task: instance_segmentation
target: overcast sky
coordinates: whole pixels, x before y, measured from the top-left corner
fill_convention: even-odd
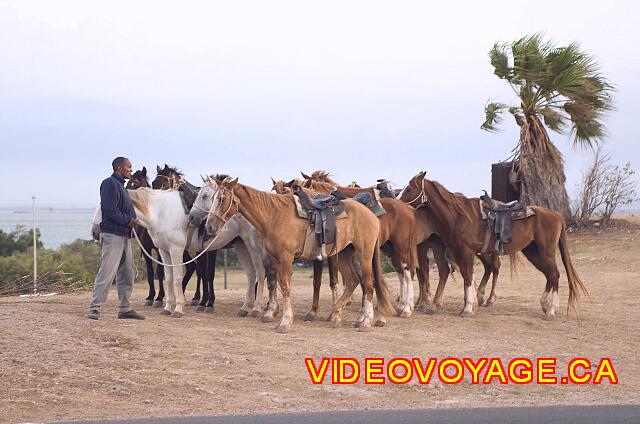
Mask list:
[[[334,1],[180,1],[0,1],[0,133],[2,148],[0,203],[27,203],[33,193],[44,203],[92,204],[97,200],[100,181],[111,173],[110,162],[117,155],[129,156],[136,169],[167,163],[180,167],[191,182],[198,183],[200,173],[225,172],[239,177],[241,182],[263,189],[270,189],[270,177],[286,180],[316,169],[329,169],[339,182],[369,185],[382,176],[401,186],[420,169],[452,190],[473,196],[490,187],[490,163],[507,158],[519,135],[514,121],[506,116],[502,133],[492,134],[480,131],[486,100],[512,102],[515,98],[505,83],[494,76],[486,54],[494,43],[541,31],[562,45],[576,40],[601,63],[602,71],[617,87],[616,110],[605,120],[610,135],[605,146],[617,164],[629,160],[640,170],[639,137],[633,123],[638,120],[640,56],[637,3],[593,1],[482,2]],[[567,135],[551,135],[565,156],[570,196],[591,152],[572,149]]]

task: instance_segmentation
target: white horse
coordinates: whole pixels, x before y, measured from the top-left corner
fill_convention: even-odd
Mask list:
[[[167,283],[167,299],[162,314],[180,317],[184,314],[185,297],[182,288],[183,267],[177,265],[182,263],[184,250],[199,248],[197,238],[193,237],[189,246],[187,246],[188,230],[188,216],[183,207],[180,193],[176,190],[155,190],[148,188],[141,188],[136,190],[128,190],[129,196],[142,226],[147,229],[151,238],[158,249],[165,267],[165,276]],[[239,260],[247,273],[248,285],[247,293],[253,293],[255,298],[255,286],[257,282],[257,276],[250,253],[242,241],[233,244]],[[100,206],[97,207],[92,226],[92,235],[96,238],[101,218]],[[224,247],[228,244],[227,237],[222,237],[217,240],[212,240],[209,250],[216,250]],[[247,306],[253,303],[251,298],[245,300],[243,310],[247,312],[251,309]]]
[[[262,322],[272,322],[278,310],[276,282],[276,272],[272,265],[270,256],[263,246],[262,237],[256,228],[241,214],[236,214],[227,223],[225,229],[216,235],[214,244],[228,243],[236,238],[240,237],[250,253],[258,283],[257,297],[254,289],[248,286],[244,307],[253,307],[252,316],[256,316],[263,310],[264,288],[264,280],[267,279],[269,291],[269,302],[262,318]],[[215,180],[208,176],[201,176],[205,185],[200,189],[189,214],[189,224],[195,227],[199,226],[207,217],[213,204],[213,197],[217,188]],[[207,246],[209,242],[205,241],[203,245]]]

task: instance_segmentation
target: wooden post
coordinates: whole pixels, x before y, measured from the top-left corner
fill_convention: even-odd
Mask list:
[[[224,275],[224,288],[226,291],[227,287],[227,265],[228,255],[228,251],[229,250],[225,249],[223,251],[223,255]]]

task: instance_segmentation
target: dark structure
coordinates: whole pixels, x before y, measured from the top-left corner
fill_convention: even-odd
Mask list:
[[[504,202],[509,202],[515,200],[520,200],[520,191],[513,186],[511,176],[514,163],[512,162],[501,162],[492,164],[492,183],[491,198]]]

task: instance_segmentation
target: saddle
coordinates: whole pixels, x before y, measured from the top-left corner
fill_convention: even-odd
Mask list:
[[[293,192],[299,199],[301,206],[306,209],[310,225],[313,229],[318,246],[320,246],[322,260],[334,253],[332,252],[328,255],[326,249],[326,245],[333,245],[333,250],[335,250],[337,231],[336,221],[338,216],[345,212],[345,206],[342,204],[340,196],[319,194],[310,197],[300,186],[294,185],[292,188]]]
[[[534,214],[532,210],[525,205],[517,201],[513,201],[508,203],[502,203],[490,198],[485,190],[484,193],[480,198],[481,208],[486,215],[488,223],[487,228],[487,232],[482,250],[482,252],[486,252],[492,232],[495,236],[496,240],[495,249],[500,255],[504,254],[504,244],[509,244],[512,240],[512,221],[525,218]]]

